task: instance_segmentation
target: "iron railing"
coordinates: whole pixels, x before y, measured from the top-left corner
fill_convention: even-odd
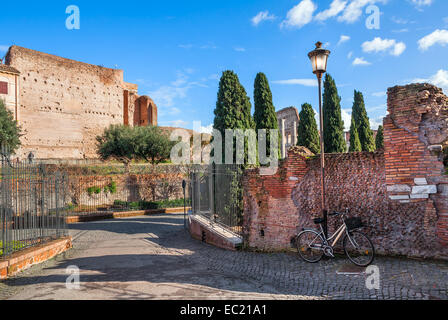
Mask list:
[[[65,172],[69,179],[66,207],[69,215],[88,215],[94,213],[111,211],[115,212],[122,211],[142,210],[180,207],[184,206],[182,182],[188,174],[184,167],[170,165],[152,166],[148,164],[144,165],[133,166],[130,172],[125,172],[119,165],[103,163],[97,166],[69,165],[57,166],[57,170]]]
[[[191,173],[191,192],[192,214],[199,214],[237,234],[242,234],[243,218],[243,197],[242,182],[243,170],[241,165],[233,165],[222,164],[220,165],[212,165],[205,167],[197,167]]]
[[[67,188],[67,177],[59,172],[48,173],[43,166],[25,161],[11,161],[6,148],[2,146],[0,157],[0,250],[0,256],[6,256],[20,250],[62,237],[67,236],[68,232],[65,220],[65,203]]]

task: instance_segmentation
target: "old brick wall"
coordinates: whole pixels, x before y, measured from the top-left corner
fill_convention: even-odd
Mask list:
[[[349,207],[353,216],[361,216],[368,226],[365,230],[371,237],[379,253],[423,257],[448,258],[448,251],[446,213],[448,190],[440,155],[434,151],[434,141],[442,143],[448,137],[446,123],[439,121],[446,105],[440,90],[432,86],[424,85],[415,85],[389,89],[389,117],[384,120],[385,128],[385,153],[351,153],[326,155],[326,203],[329,210],[344,210]],[[307,157],[296,153],[297,147],[289,150],[287,159],[282,162],[277,173],[272,176],[261,176],[258,169],[247,171],[244,181],[244,201],[245,205],[244,228],[245,243],[250,247],[267,250],[280,250],[289,248],[297,230],[314,226],[312,219],[321,215],[320,200],[320,157]],[[332,232],[339,221],[334,218],[330,218],[329,227]],[[421,110],[420,116],[413,119],[411,115]],[[409,121],[415,125],[411,128],[403,126]],[[428,144],[422,137],[433,140]],[[399,110],[407,110],[400,114]],[[440,112],[433,112],[436,108]]]
[[[111,124],[124,124],[124,93],[125,89],[133,95],[137,86],[123,82],[123,71],[92,65],[55,56],[16,46],[11,46],[6,58],[6,64],[14,67],[20,71],[20,99],[19,122],[23,129],[25,134],[22,138],[23,146],[18,155],[22,157],[33,151],[36,158],[46,159],[63,158],[79,159],[84,158],[97,158],[95,150],[95,137]],[[128,119],[133,119],[133,102],[136,97],[130,97],[128,103]]]

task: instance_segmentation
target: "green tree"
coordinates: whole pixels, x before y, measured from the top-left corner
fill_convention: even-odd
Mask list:
[[[258,137],[258,130],[263,129],[269,130],[270,129],[278,129],[278,121],[272,99],[272,95],[268,81],[268,80],[265,74],[260,72],[256,75],[254,86],[254,106],[255,110],[254,115],[255,127]],[[270,146],[271,136],[269,131],[267,131],[266,139],[267,151],[267,156],[271,155],[270,154]],[[277,137],[279,141],[278,145],[280,146],[280,133]],[[280,147],[278,149],[278,153],[280,156]]]
[[[170,158],[171,149],[172,149],[176,142],[171,141],[166,133],[162,131],[159,127],[155,126],[144,126],[142,127],[134,127],[136,144],[136,150],[134,158],[138,160],[145,160],[149,162],[154,165],[163,162]]]
[[[361,92],[354,90],[354,100],[352,112],[352,117],[354,120],[358,133],[362,151],[370,152],[375,151],[375,144],[373,132],[370,127],[370,123],[367,114],[364,101],[363,95]]]
[[[324,82],[323,105],[324,138],[325,152],[328,153],[340,153],[346,151],[346,143],[344,137],[344,123],[342,119],[340,101],[341,101],[334,79],[327,73]]]
[[[233,71],[229,71],[224,71],[220,80],[216,106],[214,112],[215,116],[214,121],[214,129],[215,129],[221,132],[223,139],[223,163],[225,158],[225,150],[224,146],[225,140],[225,129],[255,129],[255,123],[251,114],[251,105],[250,100],[244,88],[240,83],[237,75]],[[248,146],[247,138],[245,138],[245,149],[246,161]]]
[[[378,130],[375,142],[376,148],[378,150],[384,150],[384,129],[382,125],[380,125],[378,129]]]
[[[97,152],[102,160],[115,159],[125,164],[126,171],[129,172],[131,160],[145,160],[153,164],[159,163],[169,158],[171,149],[174,144],[158,127],[151,126],[139,127],[132,127],[121,125],[111,125],[109,128],[105,129],[104,133],[96,138],[97,142]]]
[[[362,148],[361,143],[359,137],[358,131],[356,127],[355,121],[353,115],[351,120],[350,135],[350,141],[349,152],[358,152],[362,151]]]
[[[13,154],[19,148],[21,144],[20,139],[21,133],[21,129],[18,125],[14,118],[12,111],[7,110],[3,100],[0,99],[0,145],[4,145],[9,153]]]
[[[298,143],[297,145],[306,147],[311,151],[316,154],[320,153],[320,139],[317,125],[315,117],[315,113],[311,105],[305,102],[302,107],[299,117],[300,119],[298,127]]]

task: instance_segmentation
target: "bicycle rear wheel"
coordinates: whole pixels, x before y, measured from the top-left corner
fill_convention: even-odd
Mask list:
[[[343,245],[344,251],[347,256],[351,262],[358,266],[365,267],[369,265],[373,262],[374,258],[375,252],[373,244],[367,235],[359,231],[349,231],[350,238],[346,235],[343,241]]]
[[[301,258],[307,262],[312,263],[316,263],[321,260],[324,254],[323,247],[324,249],[324,241],[320,235],[320,234],[315,231],[310,230],[304,231],[299,234],[296,240],[296,246],[299,254]]]

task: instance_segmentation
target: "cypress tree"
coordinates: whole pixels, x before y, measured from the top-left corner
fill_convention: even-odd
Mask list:
[[[357,130],[353,115],[352,115],[350,131],[350,141],[349,152],[358,152],[362,151],[362,149],[359,137],[358,130]]]
[[[328,153],[341,153],[346,151],[346,143],[344,137],[344,123],[342,119],[340,103],[341,99],[338,93],[334,79],[327,73],[324,82],[323,105],[324,138],[325,152]]]
[[[370,127],[370,124],[365,107],[363,95],[361,92],[354,90],[354,102],[352,112],[352,117],[354,118],[355,124],[357,128],[358,133],[362,151],[370,152],[375,151],[375,142],[373,137],[373,133]]]
[[[315,113],[311,105],[305,102],[302,107],[299,117],[300,119],[298,127],[298,146],[303,146],[307,148],[311,151],[316,154],[320,153],[320,141],[318,129],[315,117]]]
[[[268,80],[265,74],[260,72],[256,76],[254,84],[254,106],[255,110],[254,114],[255,128],[258,137],[258,130],[263,129],[269,130],[270,129],[278,129],[278,121],[272,99],[272,95],[268,81]],[[267,155],[270,156],[270,145],[271,137],[269,131],[267,131],[266,139]],[[280,146],[280,138],[279,134],[277,138],[279,141],[278,145]],[[278,152],[280,156],[280,147],[279,146]]]
[[[251,112],[251,105],[250,100],[243,86],[240,84],[238,76],[232,71],[227,70],[223,72],[219,85],[216,107],[214,111],[215,116],[213,128],[221,132],[223,139],[223,161],[225,158],[225,150],[224,146],[225,140],[225,129],[255,129],[255,124]],[[247,139],[246,137],[245,150],[247,152]]]
[[[378,130],[375,143],[376,145],[376,149],[379,150],[383,150],[384,148],[384,134],[383,132],[384,130],[382,125],[380,125],[378,129]]]

